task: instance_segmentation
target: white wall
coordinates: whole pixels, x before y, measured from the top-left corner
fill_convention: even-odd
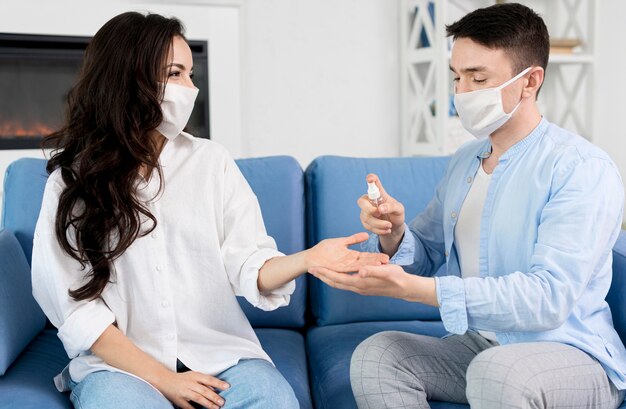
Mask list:
[[[327,154],[354,156],[394,156],[399,154],[399,57],[398,2],[389,0],[248,0],[244,88],[245,130],[250,156],[286,154],[296,157],[304,167],[316,156]]]
[[[596,133],[592,141],[608,152],[616,163],[624,180],[626,181],[626,114],[626,78],[623,73],[626,66],[626,54],[624,46],[626,42],[626,25],[623,20],[626,15],[626,2],[620,1],[601,1],[598,19],[599,24],[598,37],[596,43],[597,48],[595,69],[597,70],[597,79],[595,89],[595,108],[594,115]]]

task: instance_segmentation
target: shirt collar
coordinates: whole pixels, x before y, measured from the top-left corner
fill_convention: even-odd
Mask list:
[[[540,139],[545,133],[549,124],[547,120],[543,116],[540,122],[530,134],[507,150],[500,158],[500,160],[504,160],[508,159],[513,156],[523,152],[530,146]]]
[[[549,123],[543,116],[538,125],[524,138],[509,148],[499,159],[499,161],[507,160],[512,157],[524,151],[542,136],[547,129]],[[479,145],[479,148],[476,157],[481,160],[490,156],[492,149],[491,138],[486,138],[485,142]]]

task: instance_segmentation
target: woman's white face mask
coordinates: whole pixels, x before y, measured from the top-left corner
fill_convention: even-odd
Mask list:
[[[172,140],[180,134],[187,124],[191,115],[198,92],[198,88],[192,88],[170,83],[165,84],[163,100],[161,104],[161,108],[163,117],[161,124],[155,129],[169,140]]]
[[[503,106],[501,90],[516,81],[529,71],[533,67],[528,67],[517,75],[501,85],[497,87],[482,89],[474,91],[457,94],[454,97],[454,103],[463,127],[477,138],[485,138],[494,132],[509,120],[521,104],[521,100],[510,113],[506,113]]]

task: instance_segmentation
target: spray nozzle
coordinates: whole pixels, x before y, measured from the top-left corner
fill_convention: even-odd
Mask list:
[[[381,195],[379,190],[375,183],[373,182],[368,182],[368,189],[367,194],[369,199],[372,200],[376,201],[376,200],[380,199]]]

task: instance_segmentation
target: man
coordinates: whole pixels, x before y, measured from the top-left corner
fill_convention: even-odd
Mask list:
[[[383,295],[439,306],[444,327],[452,334],[442,339],[400,332],[383,332],[366,339],[354,352],[351,365],[351,383],[359,408],[428,408],[427,399],[471,404],[472,408],[533,408],[556,407],[581,408],[617,408],[623,399],[626,386],[626,351],[612,325],[611,313],[605,299],[611,283],[611,250],[619,232],[623,208],[623,185],[615,166],[607,154],[580,137],[551,124],[539,114],[536,102],[548,61],[549,39],[545,23],[534,11],[519,4],[501,4],[477,10],[446,28],[455,41],[449,66],[455,76],[455,105],[464,126],[479,139],[460,147],[427,209],[406,226],[403,206],[385,191],[375,174],[366,179],[377,184],[386,202],[375,208],[365,197],[359,198],[362,224],[374,234],[368,243],[369,249],[387,252],[393,264],[363,269],[356,275],[341,274],[318,267],[310,271],[331,286],[364,294]],[[448,273],[444,276],[432,277],[444,262]]]

